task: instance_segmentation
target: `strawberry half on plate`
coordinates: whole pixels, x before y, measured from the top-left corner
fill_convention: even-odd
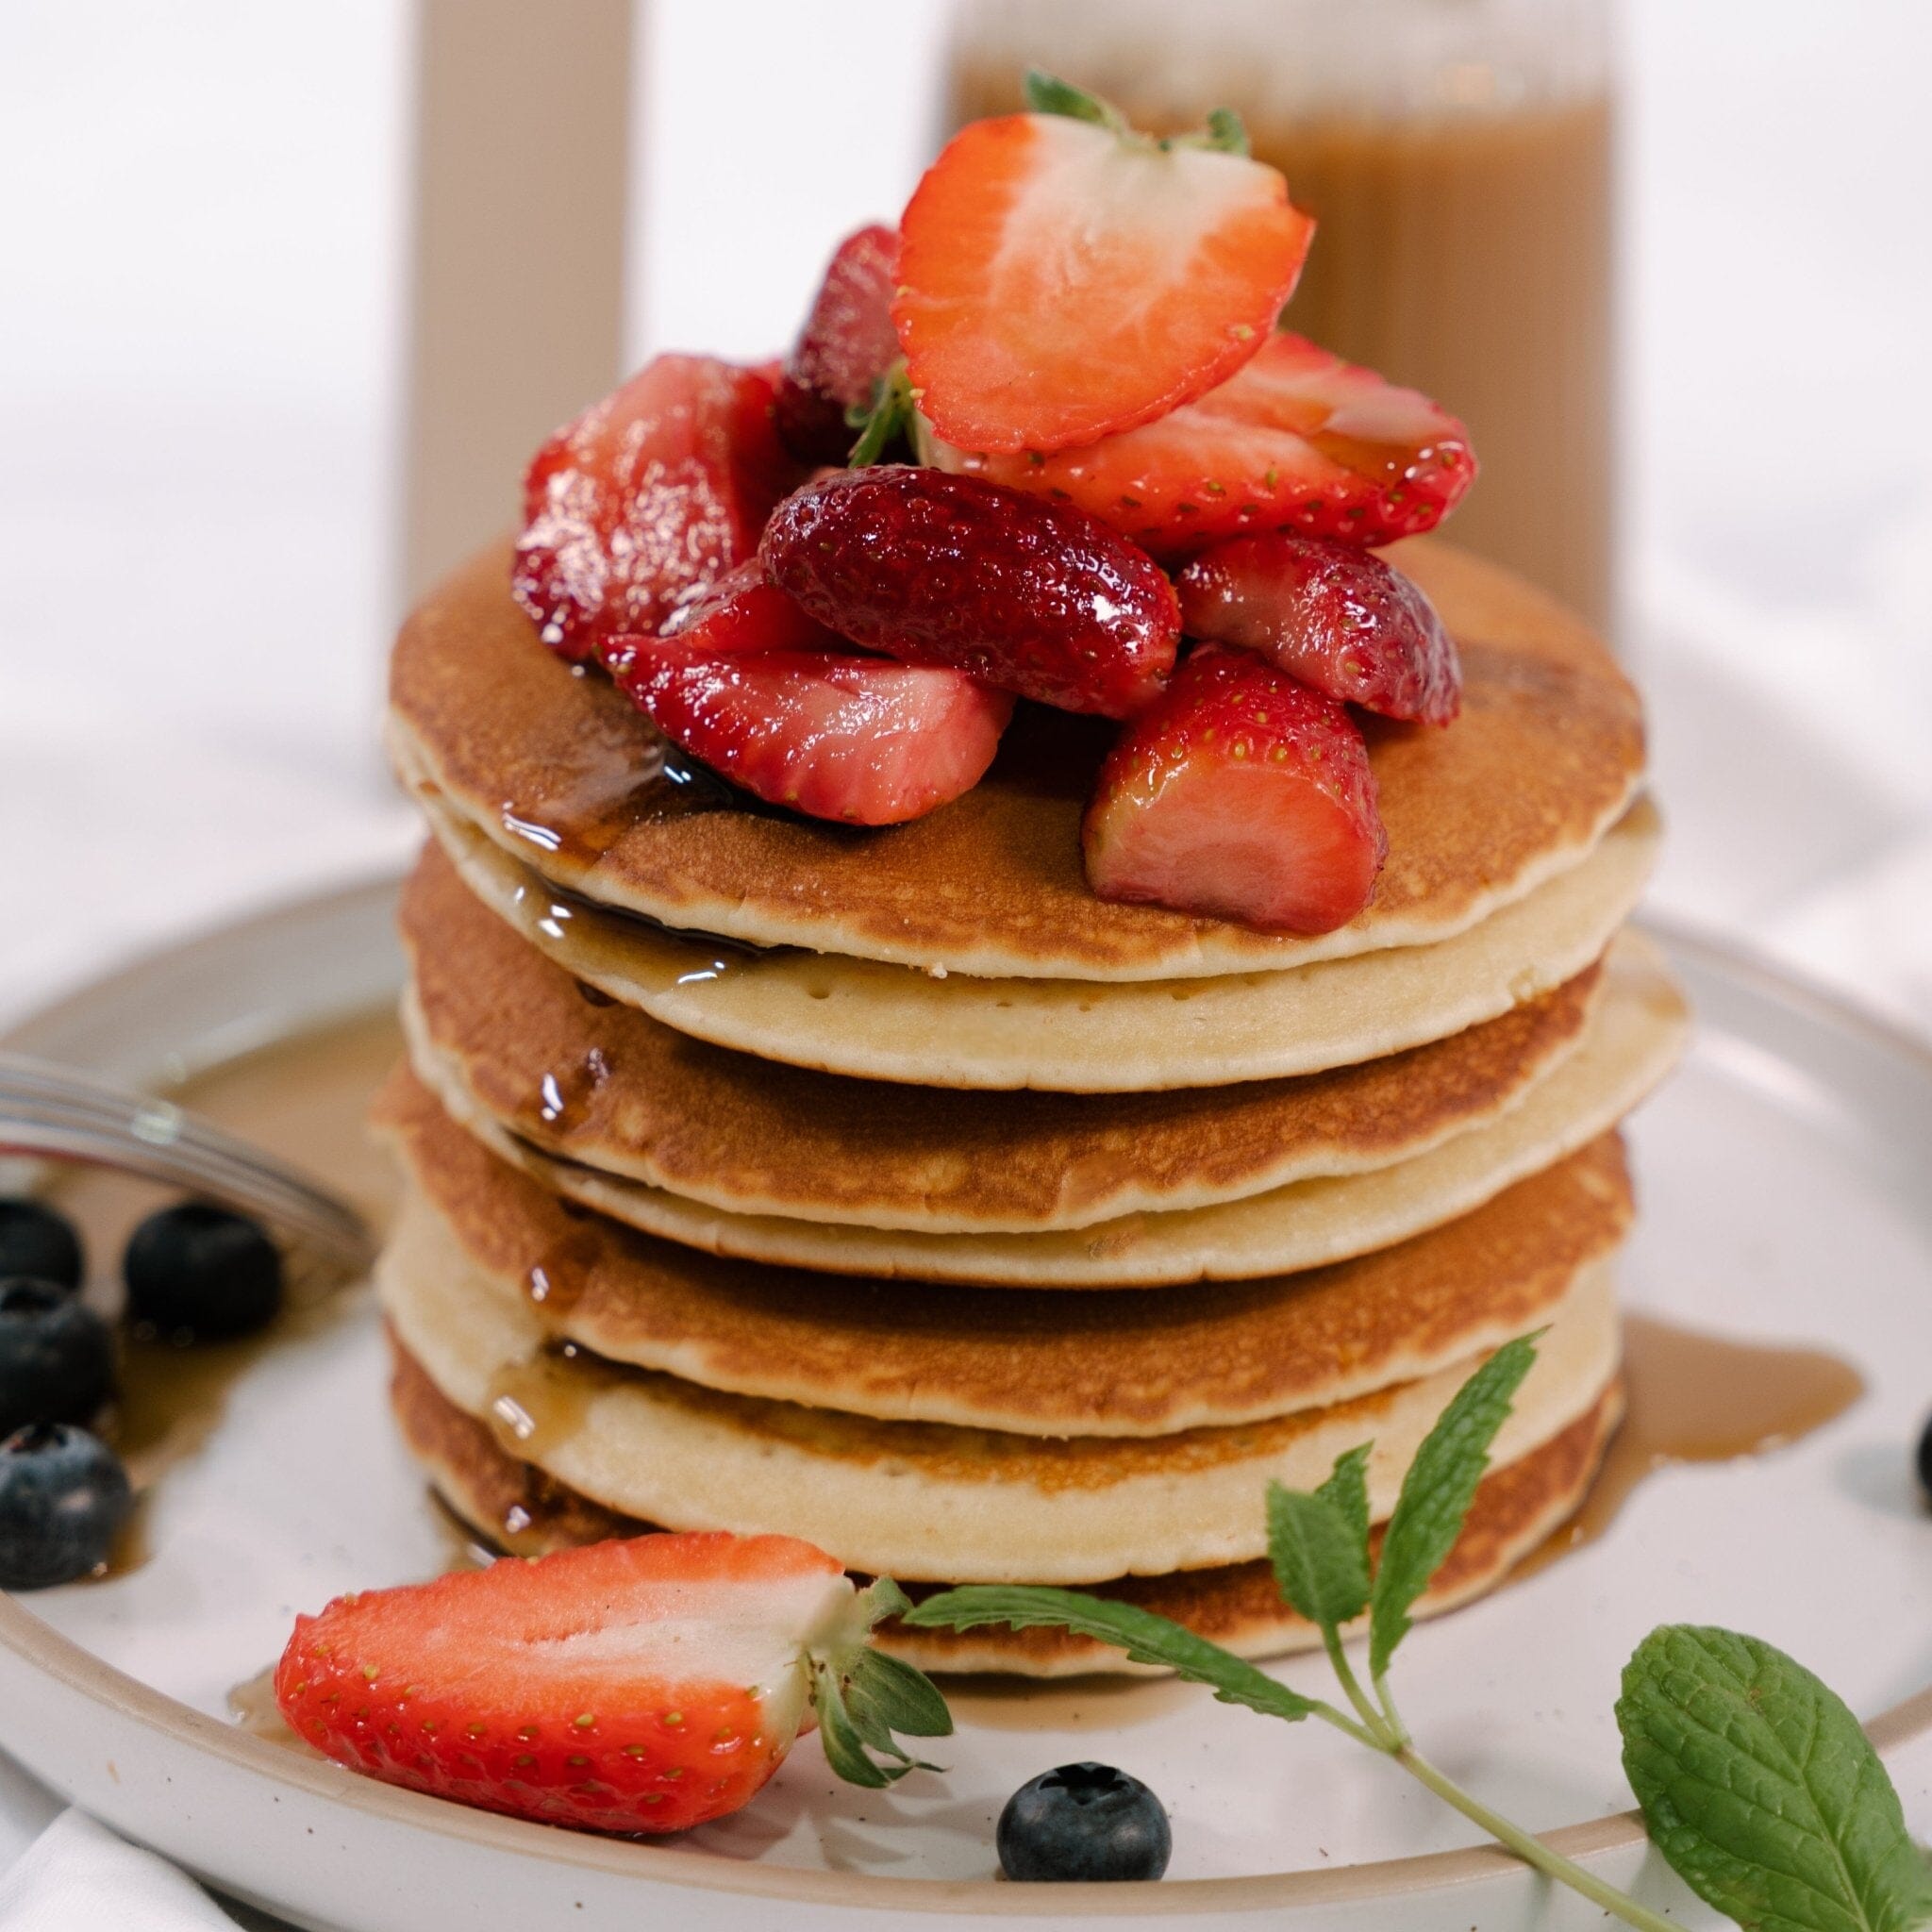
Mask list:
[[[935,418],[922,437],[923,454],[937,466],[1067,500],[1105,519],[1163,560],[1176,560],[1233,536],[1281,529],[1365,546],[1432,529],[1459,501],[1477,472],[1464,425],[1419,391],[1395,386],[1294,334],[1279,333],[1227,382],[1156,421],[1084,447],[1041,456],[978,453],[947,435]]]
[[[1054,110],[974,122],[953,140],[923,179],[903,214],[894,323],[921,409],[944,440],[975,452],[1053,451],[1087,443],[1161,415],[1225,380],[1259,349],[1298,278],[1314,223],[1291,206],[1282,175],[1247,157],[1238,123],[1223,116],[1206,136],[1161,142],[1132,132],[1113,108],[1045,76],[1029,76],[1029,97]]]
[[[942,1698],[919,1673],[869,1648],[872,1624],[906,1607],[889,1581],[859,1593],[829,1555],[787,1536],[650,1535],[340,1598],[316,1616],[300,1616],[275,1675],[277,1703],[296,1734],[335,1759],[390,1783],[522,1818],[608,1832],[654,1834],[682,1830],[741,1807],[769,1780],[815,1708],[829,1763],[847,1780],[880,1788],[916,1764],[891,1735],[940,1736],[952,1728]]]

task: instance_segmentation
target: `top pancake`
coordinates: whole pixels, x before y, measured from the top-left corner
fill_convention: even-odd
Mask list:
[[[1023,706],[989,776],[964,797],[910,825],[868,831],[753,808],[701,769],[678,763],[659,734],[600,674],[572,669],[544,648],[508,594],[509,544],[492,545],[445,582],[406,623],[391,664],[391,743],[401,773],[551,880],[601,905],[758,945],[781,945],[989,976],[1132,980],[1243,972],[1433,941],[1464,929],[1583,858],[1633,796],[1645,758],[1639,699],[1598,640],[1558,606],[1506,573],[1430,541],[1388,553],[1432,596],[1462,652],[1465,712],[1444,732],[1369,721],[1370,747],[1391,848],[1374,904],[1346,928],[1311,940],[1262,935],[1226,922],[1096,899],[1082,876],[1077,825],[1108,733],[1093,723]]]

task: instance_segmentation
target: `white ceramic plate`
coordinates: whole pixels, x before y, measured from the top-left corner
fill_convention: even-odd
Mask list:
[[[294,1614],[343,1589],[430,1574],[449,1542],[390,1431],[374,1313],[365,1303],[263,1357],[236,1387],[212,1440],[165,1478],[151,1521],[152,1560],[115,1581],[0,1602],[0,1744],[59,1791],[233,1892],[308,1925],[394,1932],[538,1924],[586,1928],[881,1925],[926,1911],[1049,1927],[1122,1916],[1221,1929],[1259,1917],[1337,1928],[1600,1926],[1601,1914],[1535,1881],[1388,1766],[1316,1725],[1291,1730],[1169,1684],[967,1698],[944,1778],[914,1777],[887,1796],[839,1786],[807,1741],[750,1810],[670,1845],[614,1843],[508,1822],[381,1787],[244,1733],[225,1719],[225,1691],[276,1656]],[[1921,1045],[1712,943],[1666,934],[1701,1014],[1690,1064],[1635,1125],[1645,1215],[1624,1278],[1628,1301],[1702,1328],[1833,1347],[1857,1361],[1870,1388],[1854,1410],[1793,1448],[1755,1461],[1669,1471],[1644,1485],[1601,1541],[1410,1639],[1396,1670],[1406,1714],[1432,1755],[1508,1811],[1693,1923],[1708,1923],[1644,1847],[1620,1772],[1611,1707],[1622,1660],[1658,1621],[1710,1620],[1753,1630],[1813,1663],[1873,1722],[1922,1834],[1932,1815],[1932,1527],[1912,1489],[1909,1445],[1932,1395],[1932,1056]],[[391,996],[390,886],[310,900],[174,950],[102,982],[17,1029],[10,1043],[135,1079],[169,1081]],[[1073,1757],[1102,1757],[1144,1776],[1173,1810],[1176,1851],[1170,1879],[1147,1888],[1039,1888],[992,1883],[991,1824],[1008,1792],[1032,1774]],[[1316,1689],[1326,1667],[1303,1659],[1282,1671]]]

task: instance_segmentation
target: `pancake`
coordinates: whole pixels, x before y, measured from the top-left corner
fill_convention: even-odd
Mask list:
[[[405,888],[399,922],[412,974],[403,1010],[412,1057],[427,1081],[541,1152],[732,1211],[943,1233],[1075,1227],[1122,1213],[1197,1207],[1307,1179],[1388,1167],[1507,1111],[1577,1045],[1602,983],[1598,966],[1485,1024],[1391,1058],[1293,1079],[1144,1095],[1002,1094],[872,1082],[780,1066],[697,1041],[586,989],[483,908],[433,845]]]
[[[885,1421],[931,1422],[1043,1436],[1152,1436],[1207,1424],[1230,1425],[1327,1406],[1465,1360],[1549,1317],[1586,1267],[1609,1256],[1627,1233],[1634,1207],[1621,1143],[1614,1135],[1515,1186],[1478,1211],[1410,1242],[1291,1278],[1163,1293],[1064,1297],[845,1279],[712,1258],[580,1215],[452,1126],[422,1087],[402,1079],[385,1093],[381,1113],[408,1179],[386,1263],[403,1278],[436,1277],[459,1300],[496,1302],[604,1357],[737,1394],[835,1408]]]
[[[407,1351],[395,1345],[391,1404],[407,1444],[450,1508],[491,1545],[526,1557],[601,1540],[650,1533],[655,1526],[598,1506],[502,1449],[490,1429],[449,1403]],[[1593,1407],[1528,1456],[1488,1474],[1479,1485],[1460,1537],[1416,1608],[1419,1615],[1437,1615],[1491,1589],[1579,1507],[1622,1409],[1621,1391],[1613,1385]],[[1315,1646],[1320,1634],[1284,1606],[1265,1560],[1144,1577],[1115,1578],[1088,1587],[1168,1616],[1244,1657],[1265,1657]],[[1041,1678],[1099,1672],[1139,1675],[1156,1674],[1125,1661],[1121,1652],[1063,1631],[991,1628],[970,1632],[911,1630],[894,1622],[877,1634],[881,1646],[932,1673],[1004,1673]]]
[[[1582,859],[1632,799],[1645,762],[1640,702],[1607,650],[1576,619],[1518,579],[1437,541],[1399,545],[1388,553],[1430,593],[1461,650],[1465,697],[1461,720],[1444,731],[1370,721],[1370,750],[1391,847],[1374,904],[1345,929],[1312,939],[1277,937],[1160,908],[1105,904],[1088,890],[1082,872],[1077,826],[1109,729],[1024,707],[987,778],[962,798],[909,825],[870,831],[755,808],[700,768],[688,765],[602,675],[578,673],[546,650],[509,596],[509,543],[490,546],[433,592],[404,625],[391,662],[390,742],[404,779],[561,888],[688,931],[985,976],[1155,979],[1276,969],[1391,947],[1428,944],[1466,929]]]
[[[1461,934],[1431,946],[1387,949],[1286,970],[1158,983],[1099,984],[1058,979],[938,978],[905,967],[784,950],[760,954],[703,944],[558,897],[535,874],[435,800],[425,800],[425,817],[472,892],[576,979],[680,1032],[767,1059],[876,1080],[973,1089],[1108,1092],[1198,1088],[1307,1074],[1393,1055],[1493,1019],[1574,977],[1599,958],[1640,897],[1661,841],[1656,810],[1641,799],[1583,861]]]
[[[538,1314],[440,1272],[406,1270],[391,1249],[376,1267],[378,1297],[401,1342],[457,1407],[503,1427],[520,1457],[608,1508],[675,1529],[783,1530],[835,1552],[848,1566],[904,1578],[1074,1583],[1251,1560],[1265,1554],[1264,1488],[1269,1480],[1312,1489],[1344,1450],[1373,1440],[1367,1480],[1373,1513],[1385,1517],[1418,1444],[1475,1364],[1473,1360],[1342,1403],[1267,1421],[1145,1438],[1042,1438],[935,1424],[883,1422],[829,1409],[721,1393],[662,1374],[610,1364],[583,1351],[554,1347]],[[1609,1263],[1591,1263],[1546,1322],[1538,1357],[1495,1443],[1499,1465],[1529,1453],[1591,1408],[1617,1373],[1618,1331]]]
[[[548,1155],[504,1130],[460,1086],[444,1079],[434,1090],[452,1116],[499,1156],[570,1200],[645,1232],[716,1254],[830,1273],[1026,1289],[1143,1289],[1208,1280],[1226,1281],[1293,1273],[1402,1241],[1477,1207],[1517,1180],[1563,1158],[1615,1125],[1664,1078],[1681,1053],[1687,1011],[1649,941],[1626,933],[1610,954],[1603,998],[1577,1048],[1512,1109],[1409,1160],[1362,1173],[1309,1180],[1204,1208],[1127,1215],[1060,1232],[953,1234],[816,1223],[792,1217],[735,1214]]]

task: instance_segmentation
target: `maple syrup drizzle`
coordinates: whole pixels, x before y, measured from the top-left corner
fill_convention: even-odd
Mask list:
[[[1744,1342],[1687,1328],[1635,1312],[1624,1320],[1624,1418],[1578,1513],[1517,1568],[1520,1577],[1600,1539],[1641,1483],[1660,1469],[1755,1457],[1794,1443],[1845,1412],[1863,1394],[1865,1384],[1857,1370],[1840,1357],[1813,1349]]]

